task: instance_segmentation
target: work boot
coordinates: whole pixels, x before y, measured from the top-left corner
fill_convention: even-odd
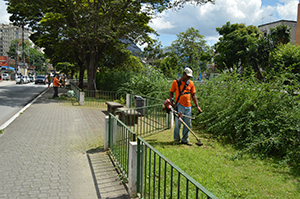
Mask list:
[[[174,144],[177,145],[181,144],[180,143],[180,141],[178,140],[174,140]]]
[[[185,142],[181,141],[181,143],[189,146],[192,146],[192,143],[188,141],[183,141]]]

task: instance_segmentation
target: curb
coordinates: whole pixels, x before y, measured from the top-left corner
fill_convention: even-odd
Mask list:
[[[10,119],[0,126],[0,131],[2,131],[9,125],[23,112],[28,108],[38,99],[46,93],[50,88],[48,88],[45,90],[36,97],[31,101],[17,113],[13,116]],[[0,133],[0,138],[2,134],[3,136],[3,132],[1,135]]]

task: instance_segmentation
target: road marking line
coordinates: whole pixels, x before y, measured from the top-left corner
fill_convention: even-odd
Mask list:
[[[3,130],[4,129],[10,124],[23,112],[28,108],[39,98],[43,95],[44,95],[45,92],[48,91],[49,88],[48,87],[45,91],[40,94],[34,99],[24,107],[17,113],[13,116],[7,121],[2,125],[0,126],[0,130]]]

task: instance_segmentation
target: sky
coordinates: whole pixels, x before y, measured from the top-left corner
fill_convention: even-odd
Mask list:
[[[173,11],[169,10],[162,13],[153,19],[149,25],[160,35],[158,38],[152,36],[160,41],[163,47],[170,46],[172,41],[176,39],[176,35],[181,32],[185,32],[188,28],[193,27],[199,30],[201,34],[210,46],[214,44],[218,41],[219,35],[215,28],[221,27],[229,21],[231,24],[236,23],[243,23],[247,25],[254,25],[256,26],[280,20],[291,20],[296,21],[297,17],[297,9],[299,0],[215,0],[215,4],[208,3],[204,5],[200,6],[187,5],[182,9],[178,11]],[[0,23],[9,23],[9,16],[6,11],[6,6],[4,1],[0,0]]]

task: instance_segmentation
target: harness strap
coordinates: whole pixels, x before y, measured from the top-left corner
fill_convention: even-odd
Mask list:
[[[187,92],[183,93],[186,88],[189,84],[189,80],[186,82],[181,92],[180,88],[181,84],[181,79],[179,78],[177,79],[176,80],[178,85],[179,95],[177,98],[176,102],[174,103],[177,104],[181,95],[186,94],[190,94],[190,92]]]

